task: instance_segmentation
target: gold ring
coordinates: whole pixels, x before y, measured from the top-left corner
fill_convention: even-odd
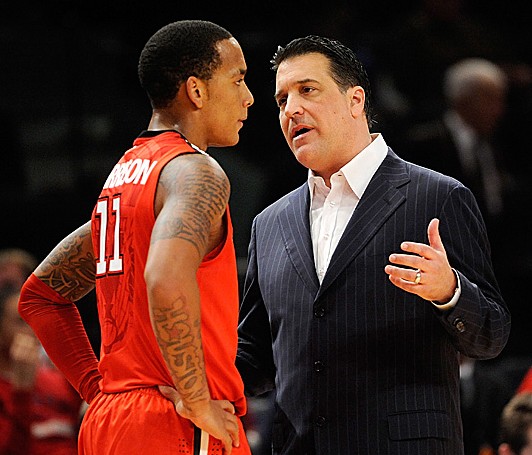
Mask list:
[[[414,279],[414,284],[416,284],[416,285],[420,283],[421,279],[421,272],[418,268],[416,271],[415,281]]]

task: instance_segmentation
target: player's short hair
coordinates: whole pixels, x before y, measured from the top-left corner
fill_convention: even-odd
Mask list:
[[[206,80],[210,79],[215,71],[222,63],[217,46],[218,42],[233,37],[226,29],[209,21],[195,20],[183,20],[171,23],[158,30],[146,43],[140,55],[138,66],[138,74],[141,86],[145,89],[151,102],[153,108],[163,108],[168,106],[175,97],[182,83],[186,81],[188,77],[193,76]]]

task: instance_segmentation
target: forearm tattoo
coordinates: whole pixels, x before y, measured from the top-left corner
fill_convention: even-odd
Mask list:
[[[158,224],[152,235],[152,242],[162,239],[175,238],[180,238],[190,242],[202,256],[208,244],[212,224],[225,210],[229,195],[229,182],[223,173],[213,171],[212,165],[205,162],[179,169],[177,165],[170,169],[161,176],[160,183],[168,194],[176,190],[172,187],[178,187],[178,195],[168,209],[164,207],[167,215],[158,220]]]
[[[200,320],[191,320],[186,310],[186,297],[182,295],[168,306],[155,308],[153,313],[154,327],[162,353],[170,369],[174,383],[184,401],[190,403],[202,398],[209,394],[203,373],[204,369],[204,362],[201,347],[201,341]]]
[[[57,246],[52,251],[38,268],[36,275],[44,282],[65,298],[76,302],[94,288],[95,280],[95,260],[92,252],[90,224],[86,224],[68,236]]]

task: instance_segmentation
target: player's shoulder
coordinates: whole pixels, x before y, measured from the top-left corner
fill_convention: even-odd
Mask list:
[[[183,178],[190,181],[192,177],[204,176],[203,178],[210,176],[217,179],[227,180],[227,175],[221,166],[213,157],[206,153],[193,151],[193,152],[178,155],[170,160],[169,161],[163,170],[162,177]]]

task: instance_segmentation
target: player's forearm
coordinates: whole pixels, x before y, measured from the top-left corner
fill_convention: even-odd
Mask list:
[[[206,378],[201,338],[201,317],[199,291],[196,284],[192,282],[188,287],[181,284],[170,292],[161,289],[157,290],[151,289],[150,304],[152,311],[152,323],[156,337],[162,353],[172,377],[174,385],[180,396],[184,406],[194,413],[194,408],[200,408],[211,399]]]
[[[22,288],[19,304],[19,311],[21,315],[32,328],[47,352],[50,358],[85,400],[90,403],[99,390],[98,384],[101,377],[98,371],[98,362],[87,336],[79,313],[75,305],[62,297],[55,291],[38,279],[35,275],[31,275]]]

